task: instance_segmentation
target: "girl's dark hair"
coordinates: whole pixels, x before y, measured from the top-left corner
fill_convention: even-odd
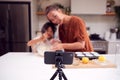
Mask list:
[[[48,28],[51,27],[51,28],[53,32],[53,35],[56,31],[56,27],[53,23],[49,22],[46,22],[43,26],[41,30],[42,35],[44,33],[45,33]]]
[[[64,6],[60,5],[62,4],[56,3],[55,4],[47,6],[45,10],[45,12],[46,16],[49,12],[53,10],[64,9]]]

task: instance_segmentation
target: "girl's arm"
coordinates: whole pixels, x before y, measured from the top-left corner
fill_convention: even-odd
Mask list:
[[[31,46],[38,43],[39,42],[43,41],[43,38],[41,36],[40,38],[28,41],[27,46]]]

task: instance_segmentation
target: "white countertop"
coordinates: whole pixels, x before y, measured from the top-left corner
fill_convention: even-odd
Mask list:
[[[120,39],[115,39],[117,40],[106,40],[109,42],[120,42]]]
[[[91,42],[97,42],[95,41],[100,42],[107,42],[105,41],[110,42],[120,42],[120,39],[113,40],[109,39],[110,40],[91,40]]]
[[[0,80],[49,80],[52,76],[56,70],[57,69],[52,69],[51,65],[48,65],[44,64],[44,58],[39,56],[34,55],[33,53],[21,52],[17,53],[19,52],[10,52],[12,53],[8,53],[0,57]],[[120,73],[118,69],[119,68],[83,68],[85,69],[81,68],[77,69],[79,68],[75,69],[63,69],[63,70],[65,74],[68,79],[69,80],[120,80],[120,76],[119,78]],[[114,55],[107,55],[106,58],[114,62],[115,58]],[[55,80],[59,80],[57,75],[57,78],[56,76]]]

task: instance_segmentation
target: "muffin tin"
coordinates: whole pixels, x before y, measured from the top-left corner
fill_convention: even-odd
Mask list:
[[[99,59],[97,58],[101,55],[97,52],[75,52],[75,57],[80,59],[81,61],[82,57],[88,57],[89,59],[90,60],[95,59]]]

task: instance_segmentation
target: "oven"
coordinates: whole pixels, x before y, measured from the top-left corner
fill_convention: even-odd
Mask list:
[[[94,40],[92,41],[91,41],[95,52],[97,52],[101,54],[107,54],[108,52],[108,41],[95,40]]]

